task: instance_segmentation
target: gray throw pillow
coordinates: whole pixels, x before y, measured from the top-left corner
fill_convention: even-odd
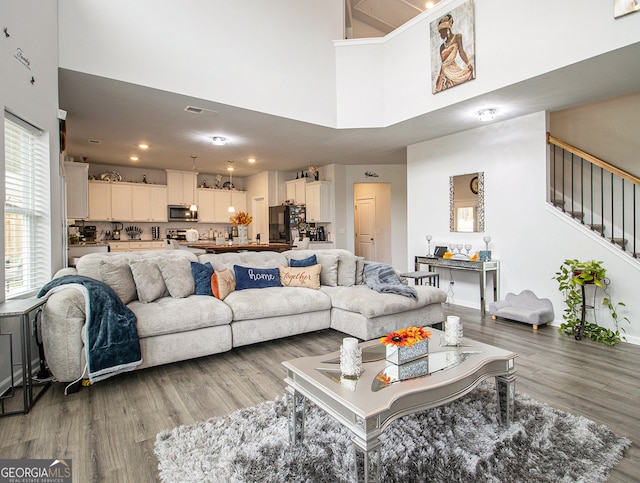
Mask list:
[[[187,258],[159,258],[158,264],[167,289],[172,297],[179,298],[183,298],[195,293],[195,284],[191,269],[190,260]]]
[[[99,267],[101,281],[110,286],[119,297],[125,305],[137,298],[137,293],[136,286],[128,260],[121,259],[112,261],[102,260]]]
[[[355,283],[356,285],[360,285],[365,284],[364,273],[364,266],[365,258],[360,256],[356,256],[356,274]]]
[[[139,300],[144,303],[148,303],[152,302],[168,293],[161,271],[155,260],[143,259],[145,260],[130,260],[130,267],[134,279]]]

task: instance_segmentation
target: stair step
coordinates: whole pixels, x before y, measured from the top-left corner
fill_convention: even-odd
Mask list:
[[[567,214],[576,219],[581,220],[583,219],[584,215],[584,213],[579,211],[566,211]]]
[[[613,243],[619,246],[624,250],[628,241],[629,240],[622,238],[610,238],[609,240]]]
[[[605,227],[603,224],[589,224],[585,225],[587,226],[592,230],[597,232],[602,235],[604,235]]]
[[[564,206],[565,202],[561,199],[557,199],[552,201],[552,204],[557,207],[562,209]]]

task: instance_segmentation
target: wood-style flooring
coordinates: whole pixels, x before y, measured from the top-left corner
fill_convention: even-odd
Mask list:
[[[318,355],[339,349],[344,334],[331,330],[317,332],[235,349],[226,353],[124,374],[82,389],[76,394],[64,396],[62,383],[53,384],[27,415],[0,418],[0,458],[57,458],[72,459],[74,482],[128,482],[137,483],[158,481],[154,442],[158,432],[184,424],[190,424],[257,404],[283,394],[285,372],[280,361],[308,355]],[[449,306],[444,313],[462,316],[466,337],[518,352],[516,389],[552,406],[606,425],[619,435],[629,437],[634,442],[621,462],[614,468],[609,481],[616,482],[640,481],[640,453],[637,446],[640,439],[640,347],[624,343],[612,348],[593,342],[560,335],[555,327],[542,327],[535,333],[529,325],[480,317],[478,310]]]

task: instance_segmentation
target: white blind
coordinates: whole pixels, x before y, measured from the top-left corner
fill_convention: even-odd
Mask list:
[[[50,265],[50,221],[48,150],[43,138],[41,130],[5,111],[4,127],[5,131],[5,169],[4,173],[5,187],[4,222],[5,234],[5,299],[14,298],[39,289],[49,279]]]

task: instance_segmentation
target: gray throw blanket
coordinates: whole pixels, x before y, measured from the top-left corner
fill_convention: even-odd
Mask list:
[[[401,282],[395,272],[392,266],[381,263],[364,261],[364,273],[366,284],[369,288],[382,293],[393,293],[417,299],[417,293],[414,287],[408,286]]]
[[[92,383],[109,377],[119,373],[132,370],[142,362],[141,353],[137,329],[137,320],[135,315],[120,299],[111,287],[95,279],[78,275],[67,275],[52,280],[42,287],[37,296],[41,297],[72,286],[84,293],[86,308],[87,326],[86,340],[85,344],[88,375],[89,379]]]

